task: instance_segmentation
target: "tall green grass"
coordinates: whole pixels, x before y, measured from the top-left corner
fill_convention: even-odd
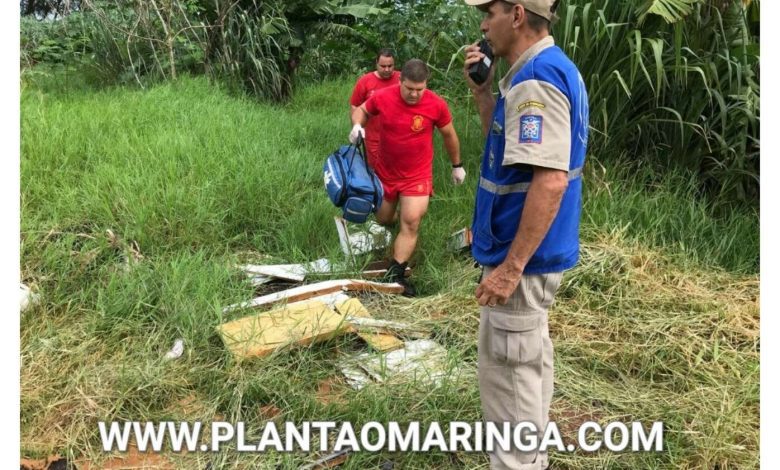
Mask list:
[[[207,74],[241,93],[274,101],[289,100],[296,85],[318,84],[324,76],[354,76],[357,70],[372,67],[375,50],[388,46],[397,48],[399,63],[413,57],[424,58],[434,71],[430,84],[461,101],[469,99],[460,68],[463,46],[479,38],[480,11],[453,0],[350,2],[346,5],[330,0],[311,2],[208,1],[126,3],[97,0],[85,4],[85,13],[73,13],[63,25],[39,25],[26,21],[21,24],[24,63],[84,61],[102,82],[148,84],[184,73]],[[552,34],[581,70],[589,92],[591,111],[591,151],[605,162],[614,155],[628,157],[610,164],[643,166],[649,163],[665,173],[669,169],[695,175],[698,189],[725,212],[736,205],[758,208],[760,152],[759,1],[686,0],[681,2],[614,0],[574,0],[563,2]]]
[[[321,187],[321,163],[325,156],[345,141],[344,130],[348,125],[346,106],[334,97],[349,95],[349,83],[333,82],[305,89],[290,106],[272,107],[228,96],[200,79],[185,79],[180,82],[154,88],[148,92],[121,89],[65,94],[49,94],[30,88],[22,96],[22,229],[96,233],[110,229],[138,242],[143,251],[155,254],[184,249],[202,249],[220,253],[249,248],[270,254],[283,253],[293,261],[316,258],[338,243],[331,218],[337,211],[329,205]],[[667,247],[703,264],[739,270],[756,269],[758,256],[757,214],[748,210],[734,210],[716,217],[697,192],[695,178],[676,171],[661,175],[650,165],[642,171],[624,170],[620,164],[593,156],[586,182],[584,231],[627,228],[627,234],[653,245]],[[423,233],[421,252],[433,259],[447,259],[441,239],[471,221],[474,185],[451,186],[440,141],[437,137],[436,192]],[[455,124],[462,138],[464,160],[472,183],[477,174],[482,143],[476,119],[467,108],[455,108]],[[312,226],[325,228],[313,233]]]
[[[97,420],[245,420],[252,436],[268,417],[268,406],[279,408],[281,420],[422,421],[474,421],[481,417],[475,376],[477,312],[472,292],[478,272],[468,259],[445,251],[447,236],[470,222],[482,138],[476,116],[468,107],[453,107],[469,184],[453,187],[440,139],[436,138],[435,195],[424,223],[413,278],[425,296],[417,300],[371,297],[364,301],[376,317],[425,322],[449,352],[454,375],[437,390],[410,383],[355,392],[338,379],[337,354],[364,348],[352,336],[238,365],[230,358],[213,328],[228,319],[220,310],[227,304],[251,298],[253,290],[230,265],[241,259],[295,262],[324,257],[341,260],[331,206],[322,189],[321,166],[325,156],[346,140],[348,99],[352,81],[334,81],[304,88],[288,106],[271,106],[236,97],[200,78],[185,78],[144,91],[124,88],[90,90],[77,80],[65,82],[43,73],[27,76],[22,96],[21,225],[23,279],[42,294],[42,303],[23,315],[21,327],[21,452],[28,457],[60,452],[72,459],[106,459],[98,447]],[[629,171],[591,156],[585,177],[582,261],[566,278],[550,322],[557,348],[557,390],[552,409],[559,424],[572,428],[588,418],[667,422],[667,450],[661,454],[553,454],[554,462],[565,468],[694,468],[733,465],[746,469],[757,465],[758,355],[757,260],[757,214],[735,211],[716,218],[696,194],[690,175]],[[249,455],[229,451],[218,454],[165,455],[179,468],[205,467],[293,468],[312,458],[296,454]],[[487,464],[484,454],[435,454],[360,454],[351,457],[345,468],[370,468],[392,459],[398,468],[475,468]],[[161,358],[177,337],[185,338],[186,352],[180,360],[165,363]],[[325,403],[317,397],[324,380],[336,380],[332,390],[342,401]]]

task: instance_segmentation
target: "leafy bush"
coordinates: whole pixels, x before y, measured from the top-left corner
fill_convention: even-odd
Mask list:
[[[20,23],[20,60],[22,68],[29,67],[41,62],[60,64],[80,61],[85,54],[90,52],[88,31],[94,28],[90,17],[77,12],[55,21],[40,20],[31,15],[22,17]]]
[[[579,66],[588,88],[591,106],[591,153],[608,159],[627,154],[634,155],[637,165],[650,165],[662,172],[669,168],[680,168],[699,174],[701,190],[713,200],[758,206],[759,144],[759,1],[707,0],[649,0],[642,2],[627,0],[568,0],[561,3],[558,13],[561,20],[552,27],[555,40]],[[461,74],[462,46],[479,38],[480,11],[455,0],[387,0],[380,5],[394,8],[395,14],[363,20],[357,27],[363,39],[362,65],[370,69],[376,48],[387,46],[396,48],[402,61],[415,56],[426,60],[435,72],[429,85],[452,99],[469,97]]]
[[[336,0],[299,1],[219,0],[139,1],[85,1],[100,19],[100,27],[93,36],[97,49],[104,49],[94,57],[102,69],[113,71],[120,77],[129,76],[139,83],[149,79],[164,78],[174,79],[183,71],[208,74],[255,96],[282,102],[290,96],[301,57],[310,42],[315,43],[325,36],[335,37],[353,32],[348,24],[355,18],[383,12],[367,1],[344,4]]]
[[[635,154],[638,164],[660,162],[664,167],[679,166],[700,174],[702,188],[718,201],[737,201],[757,206],[759,166],[759,62],[758,3],[718,0],[681,2],[691,6],[676,13],[656,9],[657,4],[670,2],[649,1],[637,9],[634,2],[623,0],[598,0],[594,1],[571,1],[559,13],[561,20],[554,30],[556,39],[578,65],[587,84],[591,106],[591,152],[597,155]],[[688,12],[687,16],[670,23],[666,23]],[[659,11],[665,14],[648,15]]]

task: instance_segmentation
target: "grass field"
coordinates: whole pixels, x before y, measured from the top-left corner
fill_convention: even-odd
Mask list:
[[[321,169],[325,156],[346,140],[348,82],[328,82],[302,89],[291,104],[277,108],[232,97],[201,79],[187,79],[149,89],[88,89],[76,78],[42,74],[27,75],[22,90],[21,228],[22,278],[42,294],[42,303],[24,314],[21,321],[21,453],[29,458],[59,453],[73,460],[103,462],[97,420],[240,420],[256,431],[266,420],[401,421],[476,421],[480,416],[475,372],[477,312],[473,294],[477,272],[466,258],[447,253],[445,239],[471,220],[481,140],[476,114],[465,102],[452,107],[468,174],[466,185],[453,188],[439,138],[434,171],[436,194],[422,228],[414,278],[423,296],[415,299],[371,297],[364,301],[377,318],[417,320],[431,327],[459,372],[435,390],[414,384],[353,390],[338,378],[337,353],[363,347],[351,336],[241,364],[233,362],[214,329],[226,320],[221,307],[251,298],[254,291],[231,266],[239,259],[298,262],[324,257],[341,259],[331,207],[322,188]],[[697,197],[693,179],[681,174],[660,174],[627,154],[621,161],[590,155],[586,169],[581,263],[567,274],[550,317],[556,349],[556,388],[552,414],[567,433],[585,420],[665,421],[665,450],[660,453],[551,454],[557,468],[756,468],[758,464],[759,382],[758,214],[739,210],[714,217]],[[292,468],[313,458],[305,455],[224,453],[165,454],[162,458],[179,468]],[[479,468],[488,464],[484,453],[363,453],[351,456],[344,468],[373,468],[390,459],[399,468]],[[183,358],[166,363],[161,357],[180,336],[187,346]],[[126,259],[139,259],[128,269]]]

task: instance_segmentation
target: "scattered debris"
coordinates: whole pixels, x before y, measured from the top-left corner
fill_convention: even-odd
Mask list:
[[[351,316],[347,316],[346,320],[359,331],[371,330],[381,332],[394,332],[406,336],[414,338],[422,339],[430,337],[431,331],[423,327],[400,322],[375,319],[369,317]]]
[[[446,374],[447,352],[445,348],[434,341],[425,339],[406,342],[404,348],[384,354],[361,353],[345,359],[341,362],[340,367],[348,382],[352,387],[358,390],[375,381],[379,383],[388,383],[402,381],[415,381],[429,383],[437,386]]]
[[[386,248],[390,243],[392,239],[391,233],[385,228],[373,221],[366,222],[364,231],[350,234],[349,231],[347,221],[340,217],[336,216],[334,218],[339,237],[340,245],[343,253],[350,259],[355,256]]]
[[[25,312],[30,306],[35,305],[39,302],[40,298],[39,294],[32,292],[29,287],[22,283],[20,283],[20,312]]]
[[[169,360],[180,358],[183,353],[184,349],[184,344],[183,339],[176,339],[172,348],[165,354],[164,359]]]
[[[449,241],[448,246],[451,251],[457,252],[471,247],[472,241],[472,233],[470,228],[464,228],[456,232],[451,235]]]
[[[369,263],[361,273],[362,277],[369,279],[374,278],[381,278],[386,274],[387,270],[391,264],[389,260],[380,260]],[[407,267],[404,274],[406,278],[411,275],[411,268]]]
[[[227,347],[237,360],[265,356],[277,350],[293,344],[303,345],[331,338],[337,335],[351,330],[350,325],[344,321],[343,317],[328,307],[324,302],[311,300],[252,316],[246,317],[218,326],[217,329]]]
[[[260,276],[266,277],[283,279],[297,282],[301,282],[305,279],[307,274],[314,273],[331,273],[332,267],[328,259],[323,258],[309,263],[301,264],[265,265],[259,265],[251,264],[241,265],[240,268],[253,278]]]
[[[403,347],[404,343],[389,331],[368,333],[358,331],[358,335],[371,347],[375,350],[381,352],[385,352],[395,350]],[[371,318],[371,315],[358,299],[352,298],[347,298],[346,300],[336,303],[335,307],[338,312],[347,317]]]
[[[321,295],[344,291],[373,291],[390,294],[399,294],[403,292],[403,288],[400,284],[394,283],[381,283],[369,281],[357,280],[330,280],[297,287],[290,289],[259,297],[249,301],[231,305],[223,308],[223,313],[228,313],[232,311],[258,307],[271,304],[282,301],[293,302],[304,300]]]
[[[336,309],[336,305],[350,299],[350,297],[341,291],[315,297],[305,300],[296,302],[288,303],[288,306],[296,305],[314,300],[320,301],[326,304],[330,309]]]

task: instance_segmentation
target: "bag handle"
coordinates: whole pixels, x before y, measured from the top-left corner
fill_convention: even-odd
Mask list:
[[[376,184],[377,178],[374,171],[368,163],[367,158],[367,151],[365,145],[365,140],[359,133],[355,146],[358,151],[361,155],[364,162],[365,167],[371,178],[372,185],[374,188],[374,200],[373,202],[375,207],[378,207],[381,201],[378,201],[379,190]]]

